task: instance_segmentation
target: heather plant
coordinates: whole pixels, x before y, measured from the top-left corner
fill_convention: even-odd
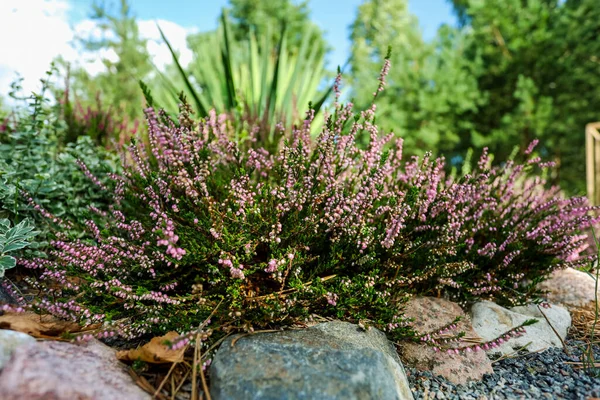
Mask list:
[[[391,132],[381,132],[375,123],[376,105],[355,114],[352,104],[339,104],[339,76],[336,82],[336,102],[316,138],[310,136],[315,111],[309,109],[303,124],[288,130],[280,124],[277,132],[281,140],[279,150],[265,150],[255,140],[233,141],[232,122],[213,111],[199,122],[194,121],[190,106],[183,102],[177,121],[165,112],[147,108],[148,141],[133,141],[122,173],[105,182],[89,174],[99,189],[110,193],[114,201],[105,211],[91,207],[92,217],[85,222],[86,236],[77,239],[58,232],[48,259],[32,258],[19,261],[35,275],[27,280],[42,296],[29,305],[36,310],[85,324],[102,323],[95,335],[102,338],[117,336],[128,339],[175,330],[183,335],[172,346],[183,346],[195,337],[214,341],[219,335],[236,330],[248,331],[309,321],[316,315],[344,319],[384,330],[391,338],[420,340],[437,348],[444,347],[439,336],[457,328],[452,324],[430,335],[417,334],[402,313],[403,303],[413,295],[442,295],[463,303],[484,298],[510,305],[539,300],[536,284],[557,268],[581,265],[589,260],[580,255],[586,239],[578,230],[594,222],[596,208],[587,206],[584,198],[564,198],[556,188],[546,189],[539,170],[553,167],[532,154],[535,143],[524,151],[524,164],[509,160],[501,167],[492,167],[485,151],[476,166],[463,176],[452,178],[444,175],[444,158],[402,158],[402,141]],[[490,344],[464,347],[456,351],[487,348],[523,331],[521,325]],[[375,96],[384,89],[389,62],[385,64]],[[460,332],[450,340],[460,340]]]

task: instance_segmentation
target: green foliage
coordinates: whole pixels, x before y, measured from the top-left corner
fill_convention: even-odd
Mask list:
[[[38,232],[34,231],[34,225],[28,220],[24,220],[12,228],[9,219],[0,219],[0,278],[3,278],[6,270],[16,267],[16,258],[8,253],[14,253],[30,245],[30,240],[38,234]]]
[[[100,51],[114,53],[117,60],[102,59],[106,71],[92,76],[83,69],[79,68],[72,71],[72,81],[67,71],[67,86],[71,86],[71,91],[77,102],[81,102],[84,108],[96,104],[99,93],[104,102],[112,111],[115,117],[119,118],[126,117],[131,121],[142,117],[144,99],[138,84],[138,79],[145,79],[153,69],[149,53],[146,46],[147,41],[141,38],[136,19],[132,14],[127,0],[120,0],[120,9],[116,13],[102,5],[93,4],[91,19],[96,22],[102,33],[102,39],[84,38],[78,38],[85,50],[100,54]],[[60,63],[66,67],[66,63],[59,59]]]
[[[219,113],[235,115],[234,121],[240,125],[236,128],[242,133],[239,140],[243,140],[249,126],[260,127],[261,136],[258,140],[268,148],[273,145],[276,126],[280,121],[287,128],[300,122],[308,109],[309,101],[314,103],[313,109],[318,112],[331,90],[319,94],[318,87],[325,76],[323,55],[312,41],[313,32],[311,26],[307,26],[299,46],[288,45],[285,29],[278,42],[273,42],[270,35],[263,35],[260,41],[252,31],[246,40],[236,41],[231,38],[231,25],[225,13],[221,16],[221,25],[217,34],[199,40],[189,39],[195,56],[191,64],[185,70],[181,65],[167,38],[160,32],[171,51],[178,75],[173,81],[163,80],[167,92],[154,90],[153,95],[156,101],[171,111],[175,111],[180,101],[179,90],[185,88],[184,93],[193,100],[195,111],[201,117],[207,116],[210,109],[214,108]]]
[[[55,95],[59,97],[61,114],[61,120],[65,125],[63,142],[68,143],[76,143],[79,137],[86,136],[90,138],[95,145],[104,147],[108,149],[121,150],[125,144],[137,130],[139,126],[139,120],[134,121],[133,126],[130,126],[128,119],[119,113],[115,113],[110,106],[106,107],[103,103],[99,92],[94,103],[88,101],[72,100],[70,88],[70,69],[67,65],[66,89],[62,90],[55,90]]]
[[[378,123],[404,139],[404,147],[407,153],[420,155],[429,150],[449,155],[461,141],[461,133],[473,129],[472,123],[463,117],[470,111],[477,110],[483,101],[477,89],[476,75],[479,69],[478,62],[465,59],[465,52],[468,47],[469,39],[467,35],[447,26],[441,28],[436,39],[431,43],[423,42],[416,18],[408,12],[407,0],[372,0],[362,3],[352,27],[352,95],[360,108],[366,108],[373,99],[372,81],[377,75],[390,45],[392,49],[390,60],[391,66],[385,91],[378,95]]]
[[[309,18],[308,1],[296,2],[285,0],[262,1],[258,0],[230,0],[231,7],[228,11],[232,18],[231,30],[233,38],[237,41],[244,42],[253,34],[260,38],[268,35],[271,42],[276,43],[281,39],[281,32],[278,28],[284,25],[288,27],[284,36],[290,47],[295,48],[300,47],[306,36],[308,35],[312,47],[317,48],[322,56],[325,52],[327,45],[323,37],[323,33]]]
[[[89,214],[89,205],[105,210],[110,200],[97,186],[91,183],[78,164],[78,160],[93,173],[100,175],[118,171],[118,157],[96,146],[90,137],[85,135],[79,136],[75,142],[66,143],[68,126],[64,119],[64,110],[60,104],[51,105],[48,96],[51,72],[49,72],[47,79],[43,80],[43,87],[41,93],[32,95],[30,105],[23,109],[19,108],[14,110],[14,120],[6,130],[0,132],[0,216],[13,221],[18,221],[27,218],[38,222],[38,226],[43,228],[41,238],[45,239],[49,231],[48,220],[41,218],[35,207],[40,207],[55,217],[67,221],[77,221]]]
[[[541,140],[540,155],[548,156],[560,166],[550,180],[572,194],[585,193],[584,146],[584,126],[599,119],[600,101],[593,88],[600,86],[599,60],[600,46],[595,38],[600,27],[600,11],[595,0],[507,0],[453,0],[461,28],[442,26],[432,43],[425,43],[421,37],[415,17],[408,13],[407,0],[370,0],[361,5],[352,29],[352,50],[353,94],[356,104],[362,107],[367,106],[373,97],[368,81],[376,76],[388,45],[392,46],[392,69],[387,81],[387,89],[378,100],[379,123],[404,138],[406,151],[415,155],[431,149],[452,159],[451,167],[460,164],[466,150],[472,148],[478,152],[485,146],[501,160],[506,159],[515,145],[523,148],[536,138]]]
[[[600,86],[599,61],[595,55],[600,54],[600,44],[595,39],[600,28],[600,11],[596,0],[529,0],[492,0],[483,2],[479,0],[454,0],[470,39],[465,55],[468,61],[482,63],[476,78],[478,90],[486,101],[485,105],[470,111],[465,117],[475,126],[471,135],[463,131],[462,149],[468,147],[470,142],[477,147],[487,146],[502,160],[516,144],[522,146],[538,137],[544,145],[539,151],[560,163],[559,173],[552,180],[570,193],[584,193],[585,186],[584,143],[584,125],[599,119],[600,100],[594,89]]]
[[[259,121],[268,126],[265,141],[272,140],[277,122],[282,122],[287,126],[302,120],[310,100],[320,109],[327,93],[318,93],[318,86],[326,74],[324,68],[325,42],[318,27],[308,19],[307,3],[297,5],[288,0],[265,2],[238,0],[230,2],[233,19],[229,22],[224,16],[217,31],[189,36],[188,41],[196,57],[185,73],[174,54],[174,63],[164,73],[153,69],[146,46],[146,41],[140,38],[135,18],[131,14],[128,0],[121,0],[119,13],[112,12],[103,5],[94,4],[92,18],[98,22],[103,34],[103,40],[80,38],[86,50],[94,52],[109,51],[117,55],[117,61],[103,59],[107,72],[91,76],[81,69],[73,70],[71,79],[67,70],[67,79],[76,103],[81,103],[84,108],[94,105],[99,94],[115,118],[125,116],[131,121],[140,117],[143,106],[143,97],[151,92],[140,90],[137,83],[141,80],[153,91],[154,98],[165,108],[176,114],[181,89],[193,101],[199,116],[206,116],[209,109],[215,107],[218,112],[243,113],[248,117],[248,122],[238,118],[240,136],[247,136],[247,125]],[[172,45],[165,39],[170,49]]]
[[[5,99],[1,96],[0,97],[0,130],[1,128],[2,130],[1,125],[5,118],[6,119],[9,113],[9,110],[5,103]]]

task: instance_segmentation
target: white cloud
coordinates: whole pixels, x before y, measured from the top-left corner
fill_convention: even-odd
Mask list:
[[[39,90],[40,85],[39,80],[49,68],[51,61],[58,55],[75,64],[83,65],[92,75],[106,70],[101,59],[118,60],[118,55],[111,50],[104,50],[95,54],[85,53],[74,41],[74,37],[84,37],[101,38],[103,34],[94,21],[87,19],[79,22],[73,27],[69,25],[68,14],[70,5],[68,0],[0,0],[0,93],[3,98],[10,92],[10,84],[17,77],[17,73],[24,78],[22,85],[25,93]],[[171,62],[171,56],[167,47],[162,41],[155,23],[158,23],[175,50],[179,52],[181,64],[186,65],[191,61],[192,53],[186,46],[186,36],[198,30],[185,28],[173,22],[164,20],[153,21],[139,20],[138,24],[141,37],[148,39],[148,50],[158,68],[162,69],[166,65]]]
[[[188,34],[197,32],[196,28],[185,28],[173,22],[165,20],[150,21],[148,20],[143,20],[138,22],[141,37],[148,39],[147,47],[149,52],[152,57],[155,64],[159,69],[163,69],[166,65],[172,61],[172,57],[167,46],[163,41],[158,30],[157,25],[158,24],[174,50],[179,53],[179,61],[185,67],[192,59],[192,51],[187,47],[186,38]]]
[[[86,19],[81,21],[74,27],[73,32],[76,36],[84,38],[100,39],[104,37],[108,39],[115,39],[116,37],[113,32],[103,32],[99,26],[96,21],[90,19]]]
[[[72,58],[76,56],[75,51],[68,44],[73,36],[72,32],[67,22],[68,3],[64,0],[1,0],[0,5],[0,47],[1,51],[0,64],[0,94],[4,95],[9,92],[10,83],[15,79],[17,71],[24,79],[23,86],[26,93],[39,89],[39,79],[43,77],[53,58],[59,53]]]

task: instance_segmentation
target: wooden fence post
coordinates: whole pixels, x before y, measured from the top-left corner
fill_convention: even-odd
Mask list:
[[[586,172],[587,194],[589,200],[592,205],[600,205],[600,126],[600,122],[596,122],[587,124],[585,133],[586,137]]]

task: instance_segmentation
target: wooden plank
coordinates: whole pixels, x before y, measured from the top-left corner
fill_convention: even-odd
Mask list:
[[[600,205],[600,122],[588,123],[585,130],[586,140],[586,181],[587,195],[590,202],[594,205]]]

